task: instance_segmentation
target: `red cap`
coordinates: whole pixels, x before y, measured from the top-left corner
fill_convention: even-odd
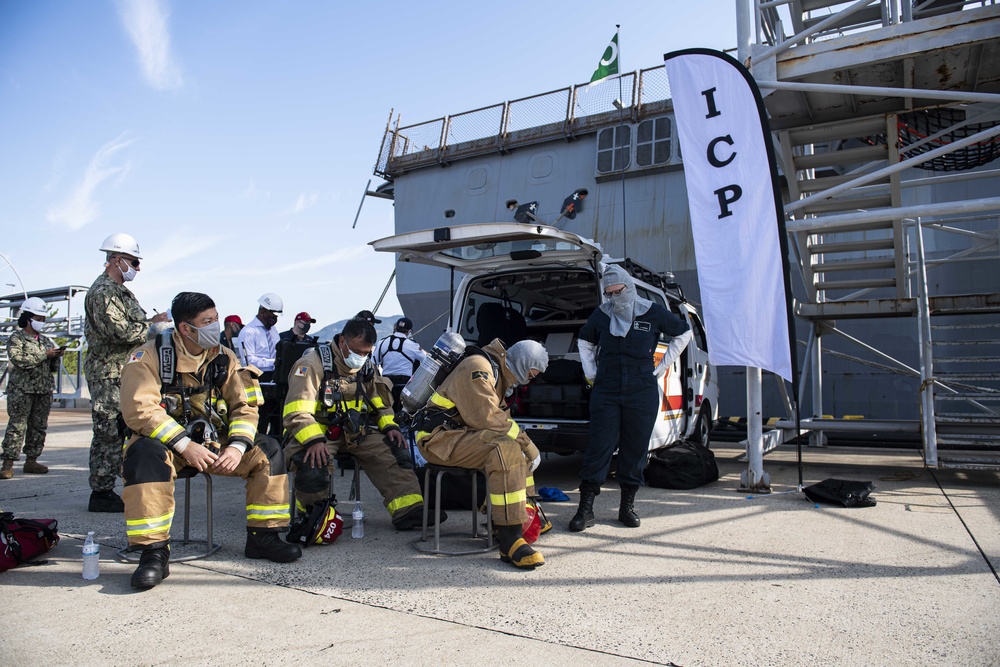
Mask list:
[[[297,314],[294,319],[299,320],[307,321],[311,323],[316,323],[316,320],[310,316],[308,312],[303,311]]]
[[[238,315],[230,315],[224,318],[224,324],[227,324],[233,322],[237,323],[241,326],[243,326],[243,323],[241,319]]]

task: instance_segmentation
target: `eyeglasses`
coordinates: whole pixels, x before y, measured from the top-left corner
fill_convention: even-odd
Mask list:
[[[604,292],[605,297],[610,297],[617,296],[624,292],[628,287],[623,285],[622,287],[616,290],[609,290]]]

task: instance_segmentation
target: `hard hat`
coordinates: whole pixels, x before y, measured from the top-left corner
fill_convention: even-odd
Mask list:
[[[104,252],[111,252],[125,254],[132,256],[138,259],[142,259],[138,244],[131,235],[123,233],[116,233],[107,237],[99,249]]]
[[[268,310],[278,313],[282,313],[283,309],[283,302],[280,296],[274,293],[266,293],[258,299],[258,304]]]
[[[22,303],[21,312],[27,312],[36,315],[47,317],[49,314],[46,309],[44,301],[38,297],[29,297]]]

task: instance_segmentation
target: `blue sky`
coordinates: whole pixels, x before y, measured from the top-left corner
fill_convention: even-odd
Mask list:
[[[0,250],[13,264],[28,290],[72,284],[90,285],[103,268],[102,240],[114,231],[135,235],[144,255],[142,270],[131,286],[147,311],[166,309],[173,294],[186,289],[212,294],[222,313],[253,317],[260,293],[275,291],[285,300],[284,330],[295,312],[307,310],[324,325],[374,305],[393,269],[392,257],[373,252],[367,242],[393,233],[391,202],[368,198],[356,229],[350,228],[365,186],[374,165],[390,108],[401,114],[405,125],[587,81],[619,22],[623,71],[660,65],[663,52],[690,47],[732,48],[736,42],[734,0],[705,0],[695,3],[384,2],[374,3],[236,1],[1,0],[0,7]],[[401,311],[392,289],[378,312],[392,314]],[[0,272],[2,283],[18,282],[9,268]]]

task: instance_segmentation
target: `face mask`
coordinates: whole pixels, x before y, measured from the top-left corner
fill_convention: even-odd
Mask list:
[[[123,281],[128,282],[133,281],[137,274],[137,269],[126,262],[127,269],[122,272],[120,265],[118,267],[122,274]],[[118,260],[120,261],[126,261],[124,260]]]
[[[311,323],[307,322],[301,322],[301,320],[298,324],[301,333],[305,334],[309,331],[311,327]]]
[[[277,324],[278,319],[277,315],[269,313],[262,318],[262,323],[267,330],[273,327]]]
[[[610,297],[613,309],[617,311],[624,311],[632,304],[632,298],[627,289],[620,294],[616,295]]]
[[[201,348],[207,350],[211,349],[219,345],[219,340],[221,328],[220,323],[217,321],[202,327],[196,327],[192,324],[186,323],[197,332],[197,338],[188,337],[193,341]]]
[[[45,325],[45,321],[38,321],[33,319],[29,321],[31,326],[36,332],[41,332]]]
[[[362,368],[365,364],[368,358],[368,355],[360,355],[352,351],[349,355],[345,356],[345,363],[351,368],[355,370]]]

